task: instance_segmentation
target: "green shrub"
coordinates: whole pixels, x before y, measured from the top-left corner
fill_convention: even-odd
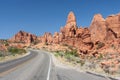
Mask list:
[[[80,63],[81,61],[81,59],[79,57],[75,57],[75,59],[76,63]]]
[[[68,50],[64,53],[66,54],[69,54],[74,56],[77,57],[79,56],[76,49],[69,51]]]
[[[64,52],[60,51],[56,51],[55,56],[58,57],[58,56],[63,57],[64,56]]]
[[[55,56],[58,57],[59,56],[58,53],[55,53]]]
[[[70,62],[70,61],[74,61],[76,63],[80,63],[80,59],[78,59],[79,57],[78,58],[77,50],[76,49],[69,51],[67,50],[65,53],[64,57]]]
[[[11,48],[8,48],[8,53],[9,51],[12,55],[19,54],[26,53],[26,50],[25,49],[21,49],[13,47],[9,47]]]
[[[77,50],[75,49],[70,51],[66,50],[65,52],[61,51],[55,51],[55,56],[58,57],[58,56],[63,57],[68,61],[71,62],[71,61],[76,63],[80,63],[80,58],[78,57]]]
[[[72,55],[68,54],[65,54],[65,57],[69,62],[74,60],[72,60]]]

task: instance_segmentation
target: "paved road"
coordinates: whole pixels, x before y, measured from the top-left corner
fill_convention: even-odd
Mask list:
[[[57,68],[57,74],[58,80],[108,80],[110,79],[106,79],[103,77],[97,76],[90,74],[88,74],[84,72],[79,72],[72,69],[71,69]]]
[[[68,69],[57,67],[54,65],[50,56],[47,52],[41,51],[31,51],[32,54],[29,56],[27,56],[23,58],[7,62],[8,63],[4,63],[0,64],[0,80],[108,80],[106,79],[98,76],[90,75],[92,74],[81,73],[71,69]]]

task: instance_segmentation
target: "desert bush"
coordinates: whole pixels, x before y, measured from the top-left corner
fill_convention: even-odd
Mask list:
[[[9,43],[7,42],[3,43],[6,45],[4,46],[9,46]]]
[[[73,50],[73,46],[68,45],[70,46],[67,47],[71,50]]]
[[[91,69],[95,69],[96,68],[96,64],[93,62],[86,61],[84,66],[87,68]]]
[[[81,63],[81,59],[79,57],[75,57],[76,64],[77,63]]]
[[[70,62],[75,60],[75,57],[73,55],[69,54],[65,54],[65,58],[68,59],[66,60]]]
[[[70,61],[77,63],[82,63],[80,59],[76,49],[74,49],[70,51],[66,50],[65,53],[64,57],[68,60],[66,61],[72,62]]]
[[[72,55],[76,57],[78,57],[79,56],[76,49],[69,51],[68,50],[64,53],[67,54]]]
[[[32,42],[34,45],[38,44],[40,42],[38,40],[34,40],[36,41]]]
[[[8,49],[8,53],[9,51],[12,55],[19,54],[26,53],[26,50],[25,49],[21,49],[14,47],[9,47]]]
[[[78,53],[77,55],[77,50],[75,49],[70,51],[66,50],[65,52],[61,51],[55,51],[55,56],[58,57],[58,56],[62,57],[66,59],[66,61],[74,63],[79,63],[84,64],[84,62],[80,60]]]
[[[61,57],[65,56],[64,55],[64,52],[60,51],[56,51],[55,54],[56,57],[60,56]]]
[[[68,44],[61,44],[64,46],[68,46]]]
[[[99,60],[103,59],[103,54],[99,54],[98,58]]]
[[[97,48],[95,49],[99,49],[105,46],[105,44],[101,42],[99,42],[95,43],[97,44]]]
[[[108,67],[107,65],[103,67],[104,72],[109,74],[109,65]]]
[[[114,50],[116,48],[114,44],[111,45],[111,46]]]
[[[84,60],[80,60],[80,64],[82,67],[85,63],[85,61]]]
[[[48,42],[45,42],[45,45],[48,45]]]

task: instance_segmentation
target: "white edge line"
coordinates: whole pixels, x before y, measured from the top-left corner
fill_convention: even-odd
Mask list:
[[[51,58],[49,54],[50,59],[48,72],[47,76],[47,80],[49,80],[50,76],[51,64]]]

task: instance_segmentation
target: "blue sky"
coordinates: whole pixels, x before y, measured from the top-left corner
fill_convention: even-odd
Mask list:
[[[120,0],[0,0],[0,39],[6,39],[11,37],[20,30],[24,30],[24,31],[32,33],[38,35],[38,36],[43,34],[45,32],[49,32],[53,33],[57,31],[58,33],[60,28],[60,27],[65,25],[68,13],[71,11],[72,11],[75,13],[77,21],[77,25],[80,26],[89,26],[94,15],[98,13],[102,14],[104,18],[112,14],[116,14],[120,12]]]

